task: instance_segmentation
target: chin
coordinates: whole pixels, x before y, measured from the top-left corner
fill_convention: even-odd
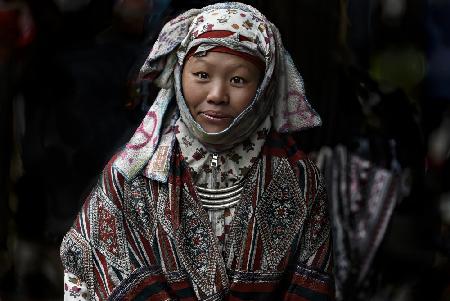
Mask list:
[[[199,123],[200,125],[206,133],[218,133],[228,128],[228,126],[232,123],[227,122],[226,124],[222,123],[223,124],[216,124],[201,122],[203,123]]]
[[[202,127],[206,133],[210,134],[217,133],[218,133],[226,129],[226,127],[214,127],[202,126]]]

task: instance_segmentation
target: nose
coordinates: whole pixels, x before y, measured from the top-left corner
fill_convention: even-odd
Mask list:
[[[208,94],[207,102],[211,104],[217,104],[215,105],[224,104],[228,104],[229,102],[229,93],[228,89],[227,84],[224,80],[216,80],[211,83],[210,88]]]

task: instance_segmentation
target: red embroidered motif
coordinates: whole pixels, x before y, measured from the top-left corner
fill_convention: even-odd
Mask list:
[[[116,222],[116,218],[105,208],[103,203],[99,203],[98,214],[99,236],[99,240],[104,243],[108,251],[115,255],[119,255],[118,252],[117,235],[116,237],[117,229]]]

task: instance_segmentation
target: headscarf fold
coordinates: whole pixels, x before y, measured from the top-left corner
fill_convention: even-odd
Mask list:
[[[302,79],[290,56],[284,48],[278,29],[257,10],[251,6],[235,2],[216,4],[188,11],[167,23],[162,30],[141,70],[141,78],[150,78],[161,89],[154,103],[134,135],[116,159],[114,165],[129,179],[134,177],[153,158],[159,146],[163,133],[166,141],[176,121],[172,114],[179,114],[191,133],[203,143],[231,147],[249,137],[270,113],[273,129],[281,133],[293,132],[321,125],[320,118],[307,102]],[[263,79],[254,98],[246,109],[238,115],[226,129],[217,133],[207,133],[193,118],[184,99],[181,86],[181,74],[185,58],[191,48],[196,47],[195,54],[205,53],[216,46],[222,46],[258,57],[265,62],[265,71]],[[230,36],[219,38],[199,38],[204,32],[223,30],[233,32]],[[165,157],[159,153],[160,160],[167,160],[174,142],[172,142],[164,146],[169,148]],[[147,176],[163,181],[165,172],[159,172],[157,177],[153,177],[151,172],[147,172]],[[175,95],[177,110],[169,110],[169,104]],[[172,123],[163,127],[163,120],[172,120]],[[247,38],[241,41],[240,35]],[[161,162],[160,166],[168,166]]]

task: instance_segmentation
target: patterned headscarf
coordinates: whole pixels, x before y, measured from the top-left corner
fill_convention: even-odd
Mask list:
[[[207,6],[201,9],[192,9],[174,19],[165,25],[141,70],[141,77],[151,79],[161,89],[155,101],[137,131],[113,164],[128,178],[134,177],[149,162],[161,166],[162,173],[146,175],[157,180],[165,180],[168,164],[166,158],[170,155],[175,135],[171,131],[179,114],[189,130],[200,141],[212,145],[231,146],[242,141],[250,136],[267,116],[271,115],[273,129],[281,133],[292,132],[321,125],[320,118],[306,100],[302,79],[287,51],[283,47],[278,29],[257,10],[251,6],[236,2],[229,2]],[[195,49],[195,54],[200,55],[218,46],[225,47],[254,56],[265,62],[265,70],[264,77],[250,105],[232,121],[226,129],[217,133],[207,133],[193,118],[184,100],[181,85],[181,74],[186,55],[191,49]],[[202,38],[201,34],[212,31],[228,31],[234,34],[219,38]],[[175,95],[177,105],[176,109],[169,109],[169,103]]]

